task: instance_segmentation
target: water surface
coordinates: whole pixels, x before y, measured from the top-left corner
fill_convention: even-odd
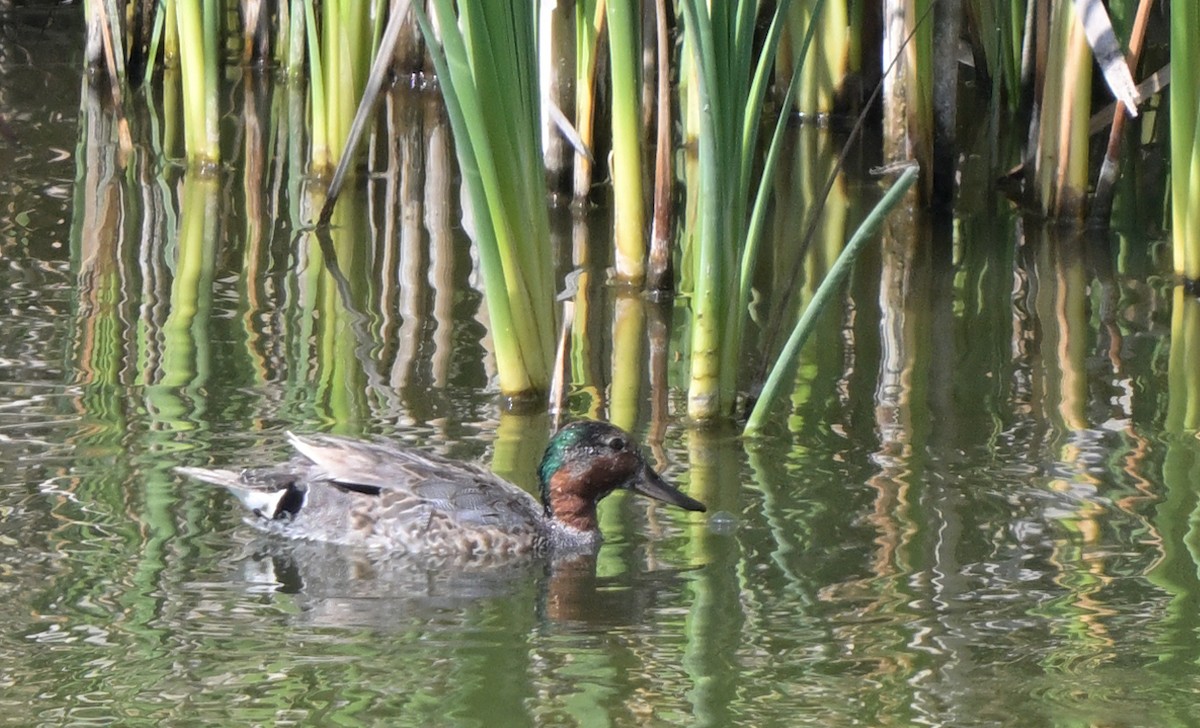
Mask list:
[[[294,96],[259,73],[231,82],[229,165],[210,180],[185,175],[165,124],[136,99],[139,154],[123,168],[112,143],[112,116],[78,75],[73,34],[52,28],[45,43],[5,47],[0,100],[21,141],[0,148],[0,668],[0,721],[15,725],[145,724],[474,725],[1190,725],[1200,684],[1195,510],[1200,444],[1185,424],[1195,359],[1176,348],[1194,335],[1197,301],[1175,294],[1148,232],[1052,236],[999,200],[962,208],[952,227],[896,218],[806,352],[787,411],[760,441],[743,442],[731,428],[692,429],[683,418],[687,297],[659,305],[605,284],[605,212],[580,220],[556,209],[560,273],[576,272],[588,305],[571,363],[570,414],[621,420],[637,432],[667,475],[711,510],[692,515],[617,494],[602,507],[606,543],[595,559],[466,573],[263,538],[244,524],[231,497],[171,474],[174,464],[256,464],[286,456],[286,429],[384,436],[490,466],[528,488],[551,425],[547,416],[501,414],[469,242],[461,229],[449,134],[433,96],[397,91],[386,111],[406,133],[374,145],[373,176],[347,197],[328,254],[312,236],[295,236],[313,199],[285,113]],[[845,178],[827,236],[837,242],[878,191],[868,178]],[[798,161],[779,186],[794,206],[806,204],[806,162]],[[833,253],[817,246],[804,269],[819,272]],[[775,278],[788,268],[790,246],[776,242]],[[779,218],[774,235],[795,234],[794,219]]]

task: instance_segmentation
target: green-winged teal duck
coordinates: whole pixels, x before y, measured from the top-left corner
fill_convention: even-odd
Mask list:
[[[394,445],[329,435],[287,436],[299,455],[278,466],[233,471],[186,467],[176,468],[182,474],[228,488],[253,515],[249,522],[264,530],[291,537],[367,548],[380,551],[455,556],[497,556],[595,549],[601,539],[596,513],[597,502],[620,487],[692,511],[705,511],[705,506],[671,486],[648,464],[629,434],[611,424],[582,420],[563,427],[552,437],[538,469],[542,504],[520,488],[479,467]]]

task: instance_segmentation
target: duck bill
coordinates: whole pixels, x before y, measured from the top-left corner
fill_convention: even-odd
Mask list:
[[[665,481],[660,475],[647,465],[643,465],[639,473],[632,478],[626,486],[632,490],[644,496],[692,511],[706,512],[706,505],[686,495]]]

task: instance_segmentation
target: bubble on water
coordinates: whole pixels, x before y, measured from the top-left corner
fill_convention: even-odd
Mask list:
[[[722,535],[729,535],[737,531],[738,523],[736,518],[733,514],[726,511],[718,511],[709,518],[708,527],[711,532]]]

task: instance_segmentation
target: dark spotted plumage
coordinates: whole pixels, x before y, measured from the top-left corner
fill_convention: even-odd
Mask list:
[[[555,549],[576,550],[591,548],[601,541],[595,513],[596,503],[617,488],[626,488],[695,512],[705,507],[669,485],[649,466],[627,433],[608,423],[585,421],[564,426],[551,440],[539,468],[542,504],[524,491],[480,467],[393,445],[328,435],[287,436],[299,454],[282,465],[236,471],[178,467],[180,473],[230,489],[253,515],[251,522],[259,528],[287,536],[385,551],[464,556],[533,554]]]

